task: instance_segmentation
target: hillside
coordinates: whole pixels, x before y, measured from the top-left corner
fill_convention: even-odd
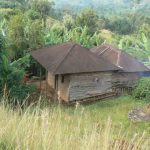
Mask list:
[[[150,150],[150,71],[148,68],[150,65],[150,0],[0,0],[0,150]]]
[[[64,8],[62,7],[66,8],[69,7],[79,9],[81,9],[89,7],[96,9],[98,11],[100,11],[105,10],[110,11],[110,9],[112,9],[117,12],[124,11],[124,8],[126,11],[126,9],[135,11],[136,10],[143,9],[144,11],[145,7],[148,11],[150,4],[149,0],[142,0],[138,2],[137,0],[137,2],[132,0],[133,1],[129,0],[71,0],[73,1],[65,0],[60,0],[58,1],[54,0],[55,3],[57,8]]]
[[[122,98],[110,101],[99,102],[92,105],[73,107],[68,108],[61,106],[37,107],[30,106],[30,107],[24,110],[16,109],[18,110],[13,111],[6,107],[0,106],[0,120],[1,118],[0,127],[0,150],[15,150],[19,149],[24,150],[52,150],[50,149],[59,150],[113,150],[122,150],[123,147],[130,150],[144,150],[148,149],[150,145],[148,136],[149,138],[150,131],[148,127],[150,123],[137,123],[137,124],[130,122],[128,118],[127,118],[129,110],[141,104],[140,102],[136,101],[129,97]]]

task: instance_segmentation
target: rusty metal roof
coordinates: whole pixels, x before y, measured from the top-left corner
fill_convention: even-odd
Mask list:
[[[82,73],[94,72],[105,71],[110,71],[119,70],[119,68],[112,64],[108,61],[101,58],[100,59],[91,52],[90,51],[90,50],[79,45],[71,42],[61,44],[52,46],[46,48],[42,48],[35,51],[31,52],[31,54],[43,67],[49,71],[54,74],[63,74]]]
[[[132,56],[126,53],[119,49],[112,46],[112,45],[105,44],[100,46],[99,46],[91,49],[90,51],[94,53],[98,56],[100,57],[98,58],[103,58],[107,60],[118,67],[119,67],[125,72],[143,72],[150,71],[150,69],[140,62],[135,58]]]

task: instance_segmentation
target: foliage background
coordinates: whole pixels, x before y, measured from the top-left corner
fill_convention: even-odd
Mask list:
[[[38,75],[37,73],[32,73],[33,63],[36,68],[38,65],[28,55],[30,51],[41,47],[65,42],[69,41],[73,41],[89,48],[106,43],[111,44],[134,56],[147,65],[149,65],[150,51],[150,18],[148,14],[150,13],[149,4],[147,0],[117,0],[113,1],[109,0],[105,1],[94,0],[82,1],[71,1],[62,0],[58,1],[38,0],[5,0],[7,1],[0,0],[0,67],[1,71],[0,76],[0,90],[1,95],[5,91],[2,89],[7,89],[7,91],[11,91],[11,89],[15,89],[12,85],[17,85],[22,83],[22,80],[25,74]],[[26,94],[28,94],[28,89]]]

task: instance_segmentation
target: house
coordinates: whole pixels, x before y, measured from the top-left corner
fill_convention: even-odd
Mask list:
[[[115,65],[115,66],[120,68],[122,71],[117,72],[113,73],[113,74],[112,78],[115,85],[115,86],[122,87],[133,87],[133,86],[137,80],[145,74],[150,72],[150,69],[140,62],[137,59],[123,51],[119,49],[112,46],[112,45],[105,44],[91,49],[90,51],[92,52],[101,59],[103,58],[104,59]]]
[[[118,71],[120,68],[114,65],[108,61],[102,58],[98,58],[94,53],[90,52],[90,50],[79,45],[75,43],[69,42],[61,44],[60,44],[40,49],[32,52],[31,54],[35,60],[36,59],[48,72],[47,81],[49,86],[53,88],[58,93],[58,97],[62,100],[69,102],[100,95],[107,92],[112,92],[112,75],[113,73]]]

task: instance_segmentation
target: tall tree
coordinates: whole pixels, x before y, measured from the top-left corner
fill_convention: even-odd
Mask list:
[[[77,26],[81,27],[80,26],[84,28],[86,26],[91,34],[95,33],[95,32],[98,28],[99,17],[95,11],[91,9],[86,9],[83,11],[77,16],[76,21]]]
[[[27,27],[28,29],[27,34],[27,38],[29,46],[30,49],[34,49],[40,47],[42,47],[44,44],[44,37],[43,39],[44,35],[43,37],[44,34],[42,24],[40,20],[36,20],[32,21],[33,20],[29,21],[29,23]]]
[[[73,29],[75,26],[75,22],[72,16],[67,14],[63,17],[63,23],[65,27],[69,30]]]
[[[51,13],[52,13],[54,2],[50,2],[49,0],[33,0],[32,4],[31,5],[32,9],[38,12],[40,15],[43,22],[44,27],[46,27],[46,22],[47,18],[50,14]]]
[[[7,41],[7,47],[10,52],[12,58],[13,57],[18,58],[24,56],[24,49],[25,51],[28,47],[27,40],[26,41],[25,26],[25,22],[23,14],[19,14],[21,15],[16,15],[12,17],[11,18],[10,22],[9,23],[8,30],[6,35]]]
[[[0,8],[14,8],[18,7],[22,9],[27,9],[31,0],[0,0]]]

